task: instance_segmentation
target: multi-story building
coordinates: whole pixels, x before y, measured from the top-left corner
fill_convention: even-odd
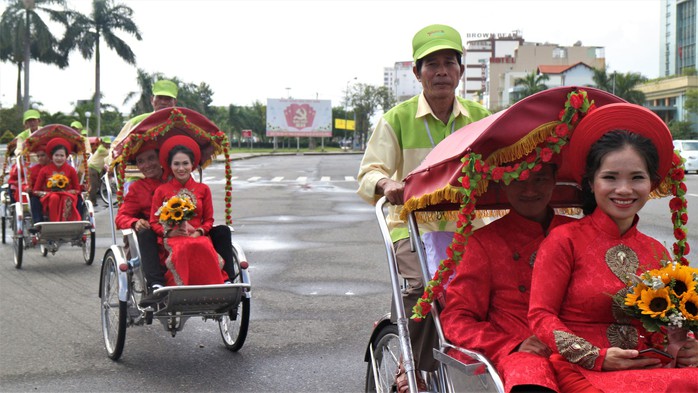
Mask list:
[[[662,0],[660,12],[660,50],[659,56],[660,62],[659,67],[661,76],[681,75],[686,68],[695,68],[698,63],[698,54],[696,50],[696,40],[698,25],[696,21],[696,0]]]
[[[488,78],[483,103],[488,108],[495,111],[505,108],[513,103],[512,97],[515,92],[515,81],[532,73],[538,74],[541,66],[553,70],[552,74],[558,74],[563,70],[567,70],[570,76],[573,70],[576,76],[565,78],[561,76],[554,78],[559,84],[549,84],[549,87],[567,85],[592,84],[593,68],[605,69],[605,52],[603,47],[591,46],[582,46],[581,41],[572,46],[563,46],[547,43],[533,43],[525,42],[515,50],[514,56],[501,58],[495,57],[490,58],[487,63],[487,74]]]
[[[487,89],[487,67],[490,59],[506,59],[504,61],[511,61],[514,57],[517,48],[524,43],[524,39],[520,36],[520,31],[514,31],[509,34],[492,34],[482,39],[468,41],[465,49],[464,60],[465,70],[461,84],[460,93],[461,96],[481,103]]]
[[[390,89],[398,102],[406,100],[418,94],[422,91],[422,87],[420,83],[415,77],[412,68],[413,64],[412,61],[403,61],[395,63],[394,67],[384,67],[384,86]]]

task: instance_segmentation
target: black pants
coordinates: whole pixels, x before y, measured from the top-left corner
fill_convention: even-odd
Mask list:
[[[32,218],[32,222],[35,223],[44,221],[42,204],[39,197],[35,196],[30,196],[31,214]]]
[[[141,255],[141,261],[147,284],[149,287],[155,284],[165,285],[165,274],[168,269],[160,263],[158,251],[157,236],[152,229],[145,229],[137,232],[139,244],[139,248]],[[232,281],[235,276],[234,258],[231,241],[231,233],[229,227],[224,225],[220,225],[212,228],[209,234],[211,238],[214,248],[224,261],[223,269]]]

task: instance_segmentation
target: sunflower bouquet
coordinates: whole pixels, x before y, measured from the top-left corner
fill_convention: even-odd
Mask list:
[[[624,296],[620,294],[618,303],[623,311],[641,321],[645,329],[649,332],[657,332],[665,328],[676,328],[697,331],[698,327],[698,269],[675,262],[667,262],[660,268],[647,271],[639,276],[635,276],[629,284]]]
[[[178,194],[170,198],[157,210],[156,214],[161,224],[170,228],[176,227],[181,225],[195,216],[196,205],[195,204],[190,196]]]
[[[52,191],[63,191],[69,183],[69,179],[64,175],[59,173],[55,173],[47,180],[46,187]]]

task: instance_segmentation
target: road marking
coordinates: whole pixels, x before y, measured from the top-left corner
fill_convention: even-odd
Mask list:
[[[344,179],[346,181],[353,181],[355,180],[353,176],[345,176]]]
[[[255,182],[262,178],[258,176],[253,176],[255,177],[251,177],[246,180],[249,182]]]
[[[321,176],[321,181],[326,182],[332,181],[330,180],[332,179],[328,176],[323,176],[322,178]]]
[[[238,178],[238,176],[233,176],[232,175],[231,180],[237,180]]]
[[[308,178],[304,176],[301,176],[296,179],[297,182],[307,183],[307,180]]]
[[[270,180],[273,182],[281,182],[279,181],[283,180],[284,177],[275,177]]]

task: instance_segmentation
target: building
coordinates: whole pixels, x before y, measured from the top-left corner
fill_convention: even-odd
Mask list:
[[[674,121],[686,121],[690,120],[695,123],[695,117],[689,120],[687,112],[683,110],[687,91],[698,89],[698,76],[677,76],[672,78],[662,78],[650,81],[637,87],[637,90],[642,91],[645,95],[645,102],[644,106],[651,110],[663,119],[667,123]]]
[[[524,43],[524,39],[520,36],[520,31],[514,31],[507,34],[492,34],[482,39],[467,41],[464,57],[465,72],[461,83],[460,96],[482,103],[482,99],[487,88],[487,66],[490,59],[495,58],[500,59],[513,60],[517,48]]]
[[[695,68],[698,63],[698,54],[696,50],[696,40],[698,25],[696,21],[696,0],[661,0],[660,18],[660,51],[659,55],[660,61],[659,67],[661,76],[681,75],[686,68]]]
[[[384,67],[384,86],[390,89],[398,102],[404,101],[418,94],[422,91],[422,87],[419,81],[415,78],[412,67],[414,63],[411,61],[403,61],[395,63],[394,67]]]
[[[557,86],[569,85],[587,85],[592,83],[593,68],[605,69],[605,52],[603,47],[589,46],[582,46],[581,41],[572,46],[561,46],[557,44],[524,42],[515,51],[514,56],[492,57],[487,62],[487,73],[486,89],[483,99],[483,104],[491,110],[497,111],[507,107],[512,104],[515,91],[515,81],[529,74],[539,72],[539,67],[544,66],[551,71],[555,66],[559,70],[565,70],[569,71],[566,79],[563,74],[554,78],[563,84]],[[587,83],[581,76],[585,74],[587,78]],[[556,86],[550,83],[549,87]]]

